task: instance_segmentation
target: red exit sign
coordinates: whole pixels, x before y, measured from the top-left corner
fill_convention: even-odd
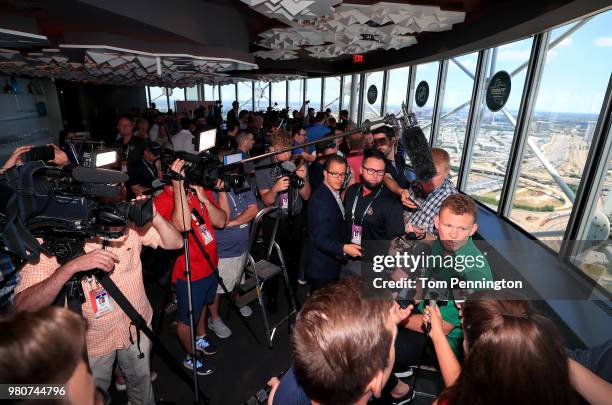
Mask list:
[[[364,63],[365,60],[364,55],[360,54],[356,54],[352,56],[353,63]]]

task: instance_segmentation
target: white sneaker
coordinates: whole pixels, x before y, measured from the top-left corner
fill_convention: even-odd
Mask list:
[[[249,317],[251,316],[253,312],[250,306],[246,305],[246,306],[240,308],[240,312],[243,317]]]
[[[212,330],[219,338],[224,339],[230,337],[232,333],[230,328],[223,322],[221,318],[220,318],[216,320],[212,320],[210,317],[208,321],[208,326],[210,330]]]

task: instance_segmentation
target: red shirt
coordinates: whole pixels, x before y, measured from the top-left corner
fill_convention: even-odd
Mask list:
[[[364,156],[363,152],[350,152],[347,156],[347,161],[351,168],[356,183],[361,183],[361,178],[360,169],[361,169]]]
[[[208,254],[214,266],[218,266],[218,257],[216,239],[211,221],[205,205],[200,203],[195,193],[188,193],[189,205],[191,208],[195,208],[204,219],[204,224],[198,225],[192,214],[191,226],[195,231],[196,235]],[[189,246],[191,278],[194,281],[208,276],[213,273],[213,269],[204,256],[193,238],[193,234],[190,233],[188,241]],[[158,211],[166,220],[170,222],[174,208],[174,195],[172,187],[167,186],[164,190],[155,200],[155,205]],[[172,275],[172,283],[178,279],[185,280],[185,257],[184,252],[175,262]],[[205,238],[201,230],[202,226],[206,227],[212,239],[207,245],[205,242]],[[218,206],[211,191],[205,188],[206,195],[215,206]]]

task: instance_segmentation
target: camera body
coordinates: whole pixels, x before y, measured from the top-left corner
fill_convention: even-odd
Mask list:
[[[218,179],[224,182],[224,191],[234,190],[235,194],[250,189],[250,185],[246,177],[243,173],[232,173],[230,172],[235,166],[230,165],[224,166],[212,152],[204,152],[201,156],[178,151],[178,152],[166,153],[162,154],[162,170],[164,174],[164,180],[179,180],[178,174],[170,169],[173,162],[177,159],[181,159],[185,161],[184,169],[185,173],[184,180],[187,185],[196,185],[215,190]]]
[[[82,241],[97,236],[116,238],[122,235],[130,219],[140,226],[144,226],[152,217],[153,211],[151,199],[134,204],[126,202],[105,202],[105,198],[110,199],[120,194],[120,186],[114,186],[113,183],[127,181],[127,175],[121,172],[81,168],[66,170],[47,167],[40,161],[26,163],[7,172],[5,179],[7,187],[13,191],[9,199],[4,220],[1,225],[2,241],[9,251],[20,258],[30,261],[37,260],[41,250],[60,259],[68,258],[70,252],[65,241]],[[90,182],[80,181],[76,179],[89,178]],[[41,245],[36,238],[42,238],[45,242]]]
[[[281,165],[276,167],[275,177],[280,178],[285,176],[289,178],[289,183],[291,188],[300,189],[304,187],[305,183],[304,179],[300,177],[293,171],[287,169]]]

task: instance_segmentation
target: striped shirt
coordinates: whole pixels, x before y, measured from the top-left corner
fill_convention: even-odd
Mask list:
[[[136,229],[130,227],[122,237],[110,240],[106,249],[119,257],[119,261],[110,275],[112,280],[149,325],[152,318],[152,310],[144,289],[141,260],[140,255],[143,245],[156,248],[160,241],[160,236],[150,224],[148,227]],[[96,319],[94,318],[92,292],[98,288],[102,288],[94,278],[84,278],[81,283],[86,300],[82,307],[83,316],[88,322],[88,328],[86,336],[87,349],[89,358],[105,355],[119,349],[126,349],[131,345],[129,340],[131,321],[113,299],[112,310]],[[60,267],[55,257],[41,255],[39,261],[35,264],[27,264],[20,272],[21,278],[15,291],[16,295],[26,289],[47,279]],[[83,249],[87,253],[102,247],[100,242],[86,242]]]

